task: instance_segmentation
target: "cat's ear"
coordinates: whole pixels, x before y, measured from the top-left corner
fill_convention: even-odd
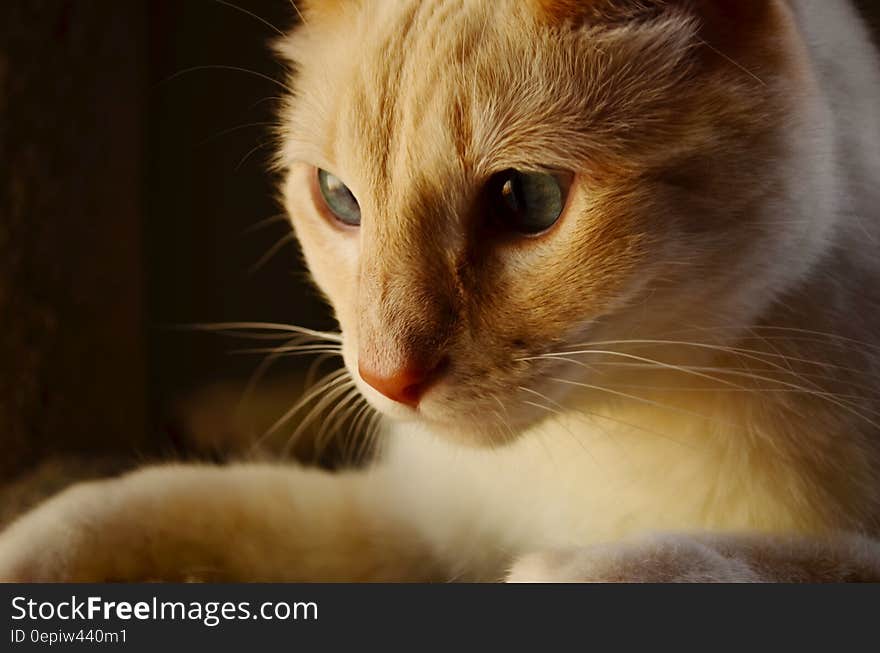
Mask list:
[[[352,6],[359,0],[294,0],[295,7],[302,21],[307,22],[314,20],[326,20],[340,17],[352,10]]]
[[[355,11],[361,0],[290,0],[297,19],[297,24],[287,33],[273,43],[274,50],[282,59],[294,64],[300,63],[304,60],[304,56],[314,46],[309,41],[303,42],[302,37],[306,27],[318,27],[322,29],[332,28],[340,24],[340,20]]]
[[[636,18],[651,11],[656,12],[663,3],[662,0],[649,1],[633,0],[531,0],[533,6],[539,17],[549,23],[580,22],[600,23],[609,22],[618,22]]]
[[[654,18],[675,12],[681,15],[690,15],[697,18],[705,31],[715,34],[734,34],[751,29],[762,22],[763,17],[767,16],[779,0],[530,0],[538,16],[550,23],[588,23],[599,24],[608,23],[617,24]]]
[[[552,24],[624,26],[628,24],[646,23],[660,18],[676,16],[695,20],[699,37],[704,44],[718,48],[731,55],[747,50],[764,47],[773,41],[773,32],[782,29],[786,21],[779,18],[786,14],[784,0],[529,0],[540,19]]]
[[[721,17],[731,20],[745,20],[772,4],[776,0],[531,0],[532,4],[541,16],[551,21],[620,21],[645,17],[676,9],[688,11],[714,18]]]

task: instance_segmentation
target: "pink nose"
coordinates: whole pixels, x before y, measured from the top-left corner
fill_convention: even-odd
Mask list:
[[[430,369],[414,366],[408,366],[395,370],[389,374],[380,374],[375,372],[361,360],[359,364],[359,374],[366,383],[391,400],[414,408],[418,406],[425,392],[436,377],[436,368]]]

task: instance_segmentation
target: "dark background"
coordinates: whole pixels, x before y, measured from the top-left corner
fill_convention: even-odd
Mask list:
[[[271,132],[283,87],[261,76],[284,81],[284,70],[271,51],[271,41],[292,26],[297,17],[289,0],[264,0],[231,4],[207,0],[151,0],[146,3],[146,112],[143,123],[146,147],[143,200],[145,222],[148,427],[162,438],[180,437],[180,403],[201,388],[225,379],[246,381],[254,371],[260,357],[230,355],[233,348],[267,345],[162,328],[167,325],[207,322],[261,321],[330,329],[335,325],[308,278],[290,228],[277,199],[277,180],[268,170],[275,140]],[[235,400],[241,388],[233,383],[223,394],[206,396],[196,410],[211,410],[210,403]],[[276,374],[293,374],[308,361],[298,357],[275,366]],[[193,429],[211,430],[222,413]]]
[[[240,343],[209,334],[180,332],[165,327],[196,322],[271,321],[325,328],[333,325],[317,295],[306,282],[295,244],[289,241],[256,271],[252,268],[291,230],[282,219],[249,233],[248,229],[281,212],[266,163],[271,151],[269,128],[282,88],[256,75],[227,69],[189,69],[204,66],[235,66],[281,80],[284,72],[269,50],[273,29],[240,11],[213,0],[5,0],[0,7],[0,479],[11,478],[50,454],[133,450],[146,457],[181,448],[183,404],[197,389],[228,378],[240,382],[219,398],[222,404],[253,371],[259,359],[228,354]],[[284,31],[296,17],[288,0],[241,0],[237,4]],[[298,361],[285,361],[279,368],[290,373]]]
[[[290,229],[280,220],[253,232],[247,229],[280,212],[267,164],[269,127],[281,88],[257,75],[226,69],[190,69],[203,66],[235,66],[280,80],[283,72],[268,50],[273,28],[216,0],[5,0],[0,3],[0,480],[12,478],[49,456],[135,451],[144,458],[188,448],[190,431],[217,432],[227,423],[227,414],[214,408],[228,406],[259,360],[228,354],[238,344],[214,335],[170,330],[167,326],[197,322],[272,321],[327,329],[333,322],[307,282],[294,243],[286,243],[258,271],[250,270]],[[289,0],[237,0],[238,5],[284,31],[296,20]],[[302,362],[285,361],[280,373],[296,376]],[[876,18],[880,13],[877,0],[862,3]],[[197,392],[219,382],[216,391]]]

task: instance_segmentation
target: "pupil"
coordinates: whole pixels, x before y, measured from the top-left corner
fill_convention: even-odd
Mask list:
[[[510,176],[505,182],[502,188],[502,196],[505,202],[512,211],[519,212],[521,206],[520,199],[520,190],[517,176]]]
[[[350,189],[336,176],[324,170],[319,170],[318,175],[320,190],[326,205],[338,220],[346,224],[355,226],[360,224],[360,208],[356,199]]]
[[[532,171],[522,172],[515,169],[507,169],[496,174],[485,187],[484,198],[492,212],[491,219],[499,226],[517,233],[527,235],[536,235],[546,230],[558,221],[563,211],[566,197],[565,182],[559,178],[564,175],[541,171]]]

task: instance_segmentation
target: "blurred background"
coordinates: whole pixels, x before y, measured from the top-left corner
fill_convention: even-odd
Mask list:
[[[264,321],[333,328],[329,312],[309,284],[275,194],[276,181],[267,171],[273,120],[284,72],[271,54],[269,42],[297,18],[289,0],[238,0],[238,8],[213,0],[5,0],[0,6],[0,481],[12,482],[37,470],[50,486],[72,474],[102,473],[134,454],[139,459],[210,455],[246,431],[252,436],[296,400],[307,359],[282,359],[261,387],[274,405],[249,406],[256,420],[232,411],[261,357],[230,354],[241,346],[267,345],[167,327],[201,322]]]
[[[138,461],[175,457],[214,458],[239,451],[297,399],[309,361],[298,357],[281,360],[243,412],[236,410],[243,390],[261,358],[229,353],[245,343],[217,335],[171,329],[172,325],[236,321],[280,322],[322,329],[334,328],[330,314],[310,285],[275,196],[275,181],[265,165],[271,151],[270,130],[284,72],[270,52],[270,40],[294,24],[296,15],[290,0],[191,0],[4,0],[0,5],[0,484],[5,487],[7,514],[76,478],[115,471]],[[867,0],[859,3],[876,27],[880,2]]]

